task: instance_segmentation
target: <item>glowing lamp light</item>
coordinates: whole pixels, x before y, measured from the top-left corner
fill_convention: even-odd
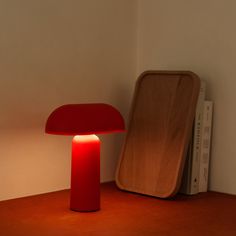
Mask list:
[[[117,132],[121,132],[125,131],[125,127],[123,118],[119,112],[119,111],[110,105],[99,103],[93,104],[70,104],[59,107],[52,112],[48,118],[46,125],[45,132],[49,134],[62,135],[73,135],[72,146],[71,178],[70,209],[76,211],[95,211],[100,209],[100,139],[94,134],[100,134]]]

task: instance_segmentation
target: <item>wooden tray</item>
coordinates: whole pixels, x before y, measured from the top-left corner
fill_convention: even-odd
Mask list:
[[[130,191],[153,196],[164,198],[170,197],[177,193],[180,185],[187,149],[190,138],[200,86],[200,81],[197,75],[191,72],[169,71],[146,71],[138,78],[129,119],[128,129],[117,169],[116,178],[116,182],[119,188]]]

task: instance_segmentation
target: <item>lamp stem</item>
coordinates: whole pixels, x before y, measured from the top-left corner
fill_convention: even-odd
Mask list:
[[[71,182],[70,205],[70,209],[76,211],[96,211],[100,209],[100,142],[99,138],[95,135],[78,135],[73,138],[72,143],[72,152],[71,175]]]

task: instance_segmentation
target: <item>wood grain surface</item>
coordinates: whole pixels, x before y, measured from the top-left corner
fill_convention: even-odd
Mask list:
[[[75,212],[69,210],[68,205],[70,194],[69,190],[61,191],[0,202],[0,235],[3,236],[236,236],[236,196],[213,192],[201,193],[191,196],[182,195],[178,194],[170,200],[166,200],[128,193],[120,191],[116,188],[114,183],[103,183],[101,186],[101,210],[96,212],[84,213]]]
[[[200,81],[197,75],[191,72],[167,71],[146,71],[138,79],[136,85],[129,120],[128,129],[122,151],[119,161],[116,176],[116,182],[119,188],[130,191],[149,195],[164,198],[170,197],[177,193],[180,185],[187,149],[190,138],[195,112],[198,95],[199,93]]]

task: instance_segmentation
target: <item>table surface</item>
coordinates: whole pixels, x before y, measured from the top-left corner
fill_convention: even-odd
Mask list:
[[[85,235],[107,235],[111,236],[122,235],[136,236],[141,235],[192,235],[236,235],[236,196],[212,192],[202,193],[192,196],[178,195],[172,199],[164,200],[152,197],[121,191],[112,183],[101,184],[101,210],[96,212],[86,213],[73,212],[68,209],[69,199],[69,190],[65,190],[56,192],[21,198],[10,200],[0,202],[0,236],[21,236],[26,235],[39,236]]]

